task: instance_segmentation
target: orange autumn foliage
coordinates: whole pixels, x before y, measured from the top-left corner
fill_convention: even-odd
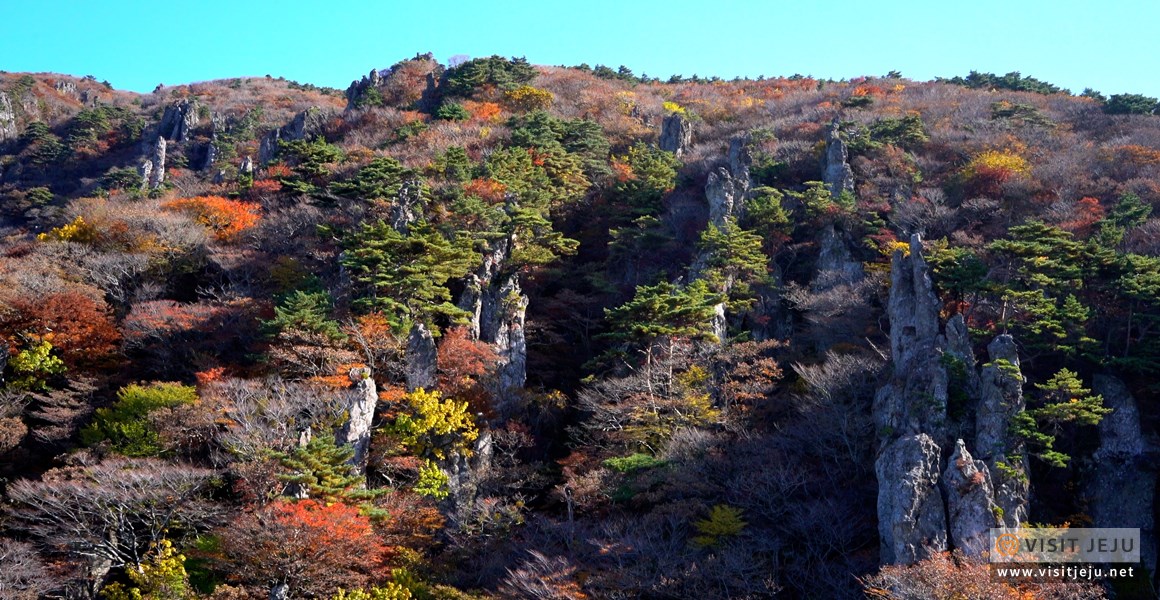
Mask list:
[[[218,196],[201,196],[168,201],[162,204],[163,209],[184,213],[194,218],[196,222],[208,228],[218,241],[233,241],[243,232],[255,226],[260,218],[260,207],[256,204],[231,200]]]
[[[463,102],[463,106],[471,115],[473,119],[481,121],[489,121],[493,122],[498,121],[503,109],[499,104],[492,102],[481,102],[468,100]]]
[[[493,179],[476,178],[464,185],[464,193],[469,196],[475,196],[487,202],[494,203],[502,202],[507,189],[505,185]]]

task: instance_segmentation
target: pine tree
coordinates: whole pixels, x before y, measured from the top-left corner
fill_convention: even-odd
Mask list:
[[[1065,467],[1070,460],[1070,456],[1057,450],[1055,446],[1057,439],[1068,425],[1095,426],[1114,409],[1103,407],[1102,395],[1091,395],[1091,390],[1084,387],[1076,373],[1064,368],[1051,377],[1046,383],[1034,385],[1040,392],[1037,408],[1030,408],[1016,415],[1012,427],[1036,449],[1035,456],[1056,467]]]
[[[297,290],[287,296],[275,310],[275,318],[263,323],[273,334],[301,332],[320,335],[332,341],[340,341],[345,339],[338,322],[328,318],[331,307],[330,296],[325,292],[308,292]]]
[[[470,238],[458,235],[449,239],[424,222],[415,223],[405,235],[381,220],[365,224],[345,241],[346,250],[341,259],[343,265],[350,270],[354,281],[361,285],[364,295],[355,300],[355,304],[363,309],[384,311],[395,328],[400,328],[408,318],[430,324],[438,317],[456,321],[464,317],[466,313],[451,303],[451,295],[446,285],[449,280],[461,278],[478,264],[480,257],[472,250]]]
[[[320,435],[312,438],[307,444],[293,447],[289,452],[274,452],[273,456],[288,473],[280,475],[280,479],[294,486],[308,497],[324,502],[342,502],[353,504],[372,499],[381,493],[363,488],[365,480],[348,464],[354,455],[354,450],[349,446],[337,446],[332,435]]]
[[[702,234],[697,246],[705,256],[705,268],[702,275],[713,289],[727,294],[735,307],[751,304],[749,283],[765,281],[768,271],[768,257],[762,252],[762,239],[760,235],[740,228],[732,218],[725,220],[723,227],[719,228],[711,223]]]

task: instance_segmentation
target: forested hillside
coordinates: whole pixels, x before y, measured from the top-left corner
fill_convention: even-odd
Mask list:
[[[628,68],[536,67],[521,59],[480,58],[446,66],[422,54],[335,90],[266,76],[159,87],[150,94],[123,93],[91,77],[0,73],[0,453],[0,598],[212,599],[723,598],[1154,598],[1156,441],[1160,403],[1160,134],[1156,98],[1071,92],[1016,73],[918,82],[894,74],[837,82],[801,77],[735,80],[636,77]],[[1109,584],[1009,584],[990,580],[984,556],[988,527],[1030,524],[1142,528],[1144,562],[1137,578]]]

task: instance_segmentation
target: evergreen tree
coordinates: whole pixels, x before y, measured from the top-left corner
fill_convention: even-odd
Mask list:
[[[342,264],[351,271],[352,277],[362,288],[364,295],[355,300],[355,304],[365,309],[381,309],[395,327],[401,327],[408,318],[431,324],[439,317],[456,321],[465,316],[464,312],[452,304],[447,282],[464,276],[479,264],[480,258],[472,249],[470,238],[458,235],[449,239],[424,222],[414,224],[406,234],[399,232],[381,220],[364,224],[344,241],[346,249],[341,258]]]
[[[338,322],[330,319],[331,303],[329,295],[325,291],[309,292],[296,290],[285,298],[275,309],[275,317],[263,323],[273,333],[304,333],[320,335],[331,341],[340,341],[345,339]]]
[[[697,246],[705,257],[705,269],[701,274],[713,289],[727,293],[735,307],[743,307],[751,303],[749,283],[765,281],[768,273],[768,257],[762,252],[762,239],[760,235],[740,228],[732,218],[725,220],[724,226],[720,228],[712,224],[703,232]]]
[[[286,472],[278,477],[283,481],[294,486],[306,496],[322,502],[342,502],[353,504],[372,499],[381,493],[364,488],[365,481],[351,466],[349,462],[354,457],[354,449],[349,446],[337,446],[332,435],[320,435],[312,438],[307,444],[293,447],[289,452],[274,452],[273,456]]]
[[[1070,456],[1056,449],[1055,445],[1058,438],[1068,425],[1096,426],[1113,409],[1104,407],[1102,395],[1090,395],[1091,390],[1084,388],[1076,373],[1065,368],[1060,370],[1045,383],[1034,385],[1040,392],[1036,408],[1030,408],[1015,416],[1013,428],[1037,450],[1034,455],[1055,467],[1065,467],[1070,460]]]

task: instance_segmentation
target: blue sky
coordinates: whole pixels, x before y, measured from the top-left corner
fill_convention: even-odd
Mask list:
[[[1016,70],[1078,92],[1088,86],[1108,94],[1130,92],[1160,96],[1160,0],[1090,0],[982,0],[973,2],[837,0],[608,1],[560,2],[515,0],[504,2],[334,0],[330,2],[236,0],[230,1],[0,0],[0,70],[90,74],[119,88],[148,92],[160,83],[171,85],[229,77],[270,75],[342,88],[372,68],[383,68],[419,52],[433,52],[442,62],[457,54],[523,56],[535,64],[627,65],[636,72],[666,78],[673,73],[720,77],[799,74],[838,79],[897,71],[914,80],[967,74],[972,69],[1000,74]]]

